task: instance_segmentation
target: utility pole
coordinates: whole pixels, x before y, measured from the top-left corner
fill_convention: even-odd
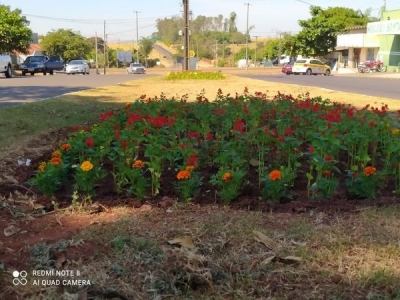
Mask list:
[[[95,53],[96,51],[95,58],[96,70],[96,74],[99,74],[98,65],[98,42],[97,31],[95,34]]]
[[[137,58],[137,63],[139,63],[139,36],[138,19],[138,13],[141,13],[138,11],[134,11],[135,14],[136,12],[136,34],[137,50],[136,56]]]
[[[246,29],[246,71],[248,71],[248,44],[249,28],[249,7],[250,3],[245,3],[246,6],[247,4],[247,19],[246,24],[247,22]]]
[[[183,0],[184,12],[184,23],[185,23],[183,36],[184,38],[184,69],[185,71],[189,70],[189,19],[190,15],[189,6],[189,0]]]
[[[254,61],[256,68],[257,66],[257,49],[258,43],[257,45],[257,40],[259,36],[255,36],[256,40],[255,54],[255,58]]]
[[[107,48],[106,43],[106,22],[104,19],[104,38],[103,47],[104,63],[104,76],[106,73],[106,46]]]

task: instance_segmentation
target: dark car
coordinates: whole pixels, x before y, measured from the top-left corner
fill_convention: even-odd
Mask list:
[[[49,56],[51,57],[41,55],[37,56],[28,56],[20,67],[23,77],[29,72],[32,76],[37,73],[43,73],[44,76],[48,73],[53,76],[54,71],[60,71],[64,69],[64,63],[60,57],[56,56]]]
[[[291,62],[284,64],[282,68],[282,73],[285,73],[287,75],[293,74],[292,72],[292,68],[294,64],[294,61],[291,61]]]

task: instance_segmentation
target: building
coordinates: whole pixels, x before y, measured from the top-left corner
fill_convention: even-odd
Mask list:
[[[378,60],[383,60],[385,65],[396,68],[400,67],[400,10],[395,10],[391,11],[383,11],[381,15],[381,21],[367,24],[367,34],[378,35],[380,40],[380,47],[378,55]]]
[[[370,60],[382,60],[387,67],[393,67],[392,70],[397,70],[400,66],[400,10],[394,10],[392,11],[382,11],[380,21],[367,23],[367,26],[360,26],[348,28],[346,32],[338,35],[336,50],[340,52],[339,61],[339,68],[357,68],[359,63]]]
[[[43,52],[39,44],[30,44],[30,47],[27,54],[25,54],[18,52],[14,52],[11,56],[13,65],[19,65],[23,63],[27,56],[38,55],[43,55]]]
[[[357,68],[360,62],[363,62],[369,60],[375,60],[379,54],[380,44],[380,40],[378,35],[367,32],[367,26],[357,26],[346,29],[348,30],[344,33],[337,36],[337,42],[336,51],[340,51],[339,64],[339,68]]]

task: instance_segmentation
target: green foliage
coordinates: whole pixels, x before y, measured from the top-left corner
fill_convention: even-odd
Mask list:
[[[311,6],[310,9],[311,18],[307,20],[300,20],[299,24],[303,29],[297,34],[293,45],[297,52],[304,56],[308,56],[312,55],[317,56],[322,56],[335,49],[337,35],[344,31],[347,27],[365,25],[367,24],[368,18],[360,15],[357,11],[349,8],[339,7],[331,7],[325,10],[317,6]]]
[[[20,14],[22,13],[20,9],[11,10],[9,6],[1,5],[0,3],[0,53],[9,53],[13,51],[18,51],[23,53],[27,53],[29,49],[32,32],[29,27],[29,21],[27,21],[25,17]]]
[[[153,46],[154,44],[151,38],[142,38],[139,43],[140,47],[139,54],[143,55],[146,60],[147,58],[152,50],[153,50]]]
[[[244,179],[247,172],[241,169],[231,170],[220,168],[217,174],[212,175],[211,180],[210,178],[210,183],[218,187],[218,194],[226,205],[230,204],[231,202],[239,196],[241,188],[248,183]]]
[[[288,168],[281,167],[280,170],[273,170],[269,175],[262,179],[263,183],[262,196],[263,199],[272,202],[277,202],[283,198],[291,198],[290,192],[290,188],[291,188],[296,177],[296,173],[292,170]],[[280,174],[280,178],[278,178],[277,174]]]
[[[68,62],[74,59],[85,59],[89,54],[92,48],[92,46],[90,42],[78,32],[75,32],[70,29],[59,29],[49,32],[42,40],[41,45],[44,51],[49,55],[60,55],[64,61]]]
[[[184,72],[172,72],[168,74],[164,77],[168,80],[216,80],[223,79],[226,77],[220,72],[211,72],[191,71],[188,71]]]
[[[67,166],[63,163],[59,165],[50,162],[46,163],[41,163],[42,168],[35,172],[35,177],[30,180],[29,183],[37,188],[39,192],[47,196],[53,196],[56,191],[62,186],[66,179],[67,170]]]
[[[99,52],[103,52],[104,50],[104,42],[103,38],[99,37],[97,37],[97,49]],[[91,37],[86,40],[91,44],[91,50],[94,51],[95,51],[96,47],[96,37]]]

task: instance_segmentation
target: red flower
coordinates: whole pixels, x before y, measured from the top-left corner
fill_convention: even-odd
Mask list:
[[[370,121],[372,122],[369,122],[369,128],[373,128],[375,126],[375,122],[374,121]]]
[[[309,152],[312,153],[314,153],[315,149],[314,150],[314,146],[311,145],[309,148]]]
[[[185,149],[186,148],[185,144],[181,144],[179,146],[181,149]]]
[[[149,133],[149,129],[148,128],[144,128],[143,133],[146,135],[150,134]]]
[[[325,161],[329,162],[333,160],[334,159],[333,155],[327,155],[324,157]]]
[[[117,130],[115,130],[114,133],[115,139],[118,140],[120,139],[120,132]]]
[[[198,157],[196,154],[192,154],[189,158],[187,162],[187,165],[191,165],[197,167],[198,165],[199,158]]]
[[[285,137],[283,136],[281,136],[277,139],[281,142],[284,142],[285,141]]]
[[[245,130],[245,125],[241,118],[239,118],[236,122],[233,128],[234,131],[238,131],[242,134],[244,134],[245,133],[244,128]]]
[[[285,135],[290,136],[294,134],[294,132],[290,127],[285,130]]]
[[[211,132],[208,132],[206,138],[206,140],[213,140],[213,136]]]
[[[191,139],[200,139],[201,135],[199,132],[189,132],[188,134],[188,138]]]
[[[122,140],[121,143],[121,147],[125,149],[126,148],[127,148],[129,144],[128,141],[124,140]]]
[[[85,143],[89,148],[93,148],[94,146],[94,141],[92,137],[90,136],[88,136],[85,141]]]

